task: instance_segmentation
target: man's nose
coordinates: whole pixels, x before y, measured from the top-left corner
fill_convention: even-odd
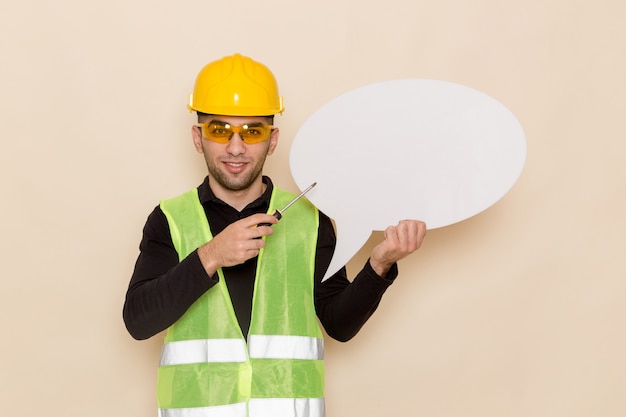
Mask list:
[[[239,133],[233,133],[233,134],[227,144],[227,152],[232,155],[237,155],[245,153],[246,150],[245,145]]]

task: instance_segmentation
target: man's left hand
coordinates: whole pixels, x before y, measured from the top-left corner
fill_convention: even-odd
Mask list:
[[[404,220],[399,222],[396,226],[389,226],[384,232],[384,237],[383,241],[373,248],[370,258],[370,263],[375,272],[381,277],[385,277],[387,273],[393,264],[417,250],[421,246],[426,233],[426,223],[416,220]]]

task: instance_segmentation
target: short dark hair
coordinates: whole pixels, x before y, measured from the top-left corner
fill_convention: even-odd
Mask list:
[[[198,119],[198,123],[201,123],[209,117],[214,116],[216,116],[214,114],[210,114],[204,113],[198,111],[197,114]],[[258,116],[268,119],[268,124],[273,125],[274,121],[274,115],[269,115],[267,116]]]

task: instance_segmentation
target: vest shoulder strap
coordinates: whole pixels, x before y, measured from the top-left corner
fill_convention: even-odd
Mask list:
[[[179,260],[183,259],[187,256],[199,246],[211,240],[212,236],[204,210],[199,200],[197,187],[175,198],[160,201],[160,207],[167,219],[173,244],[179,256]]]

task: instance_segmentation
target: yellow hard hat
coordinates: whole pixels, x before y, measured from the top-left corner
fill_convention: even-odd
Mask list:
[[[236,116],[267,116],[284,112],[283,98],[278,94],[278,85],[272,72],[264,65],[238,53],[231,56],[227,56],[221,59],[210,63],[203,68],[197,76],[194,91],[190,94],[188,108],[193,111],[209,114]]]

